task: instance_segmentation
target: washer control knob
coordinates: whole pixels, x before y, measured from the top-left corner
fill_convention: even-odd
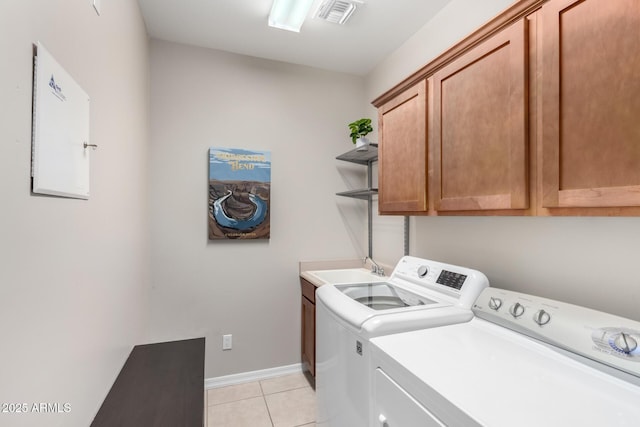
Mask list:
[[[542,309],[541,309],[535,313],[534,318],[535,323],[539,325],[540,326],[546,325],[551,319],[551,317],[549,313]]]
[[[418,268],[417,273],[420,278],[425,277],[428,273],[429,271],[428,266],[424,265],[422,265]]]
[[[525,307],[518,302],[517,302],[513,305],[512,305],[509,311],[511,315],[515,318],[522,316],[523,315],[525,311]]]
[[[614,349],[623,353],[628,354],[632,352],[637,349],[638,343],[636,339],[630,335],[621,331],[620,333],[613,341],[613,345]]]
[[[502,305],[502,300],[499,298],[495,297],[491,297],[489,301],[489,308],[495,311],[498,311]]]

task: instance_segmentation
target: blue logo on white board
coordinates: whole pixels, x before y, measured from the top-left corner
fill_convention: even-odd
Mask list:
[[[60,86],[56,84],[55,79],[53,74],[52,73],[49,83],[50,88],[53,90],[54,95],[55,95],[60,99],[64,101],[66,98],[64,94],[63,95],[62,90]]]

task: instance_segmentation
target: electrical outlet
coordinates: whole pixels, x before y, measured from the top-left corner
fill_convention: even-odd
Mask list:
[[[223,340],[222,349],[225,350],[231,350],[232,348],[232,334],[225,334],[227,335],[223,335]]]

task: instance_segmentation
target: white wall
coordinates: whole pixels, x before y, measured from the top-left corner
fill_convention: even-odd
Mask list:
[[[363,115],[363,78],[210,50],[153,40],[151,44],[151,261],[153,286],[149,340],[154,341],[206,336],[206,378],[229,374],[300,363],[300,286],[298,276],[298,260],[351,258],[364,255],[367,247],[362,238],[366,219],[365,202],[335,197],[336,192],[364,186],[364,167],[336,161],[335,156],[353,148],[346,124]],[[208,147],[225,147],[270,150],[272,155],[271,240],[239,241],[207,241]],[[223,352],[221,335],[233,333],[233,350]]]
[[[376,66],[368,75],[366,80],[367,94],[371,100],[385,92],[454,45],[515,2],[513,0],[451,0],[437,15],[428,22],[400,47]]]
[[[71,404],[71,413],[0,415],[0,426],[88,426],[113,382],[131,348],[142,336],[146,314],[148,285],[146,156],[148,133],[148,41],[137,3],[129,0],[111,0],[103,3],[102,16],[98,17],[88,1],[38,0],[5,0],[0,3],[0,220],[0,323],[2,330],[0,341],[0,402]],[[91,97],[90,138],[100,148],[91,155],[91,199],[86,201],[30,195],[32,44],[39,39]]]
[[[570,217],[558,218],[536,217],[417,217],[411,219],[411,254],[418,256],[476,268],[487,274],[493,286],[520,291],[578,304],[640,320],[637,302],[640,297],[640,277],[637,273],[640,218],[584,218]],[[512,4],[510,0],[477,1],[473,0],[453,0],[448,6],[367,76],[367,99],[371,101]],[[394,264],[402,254],[402,222],[400,218],[376,217],[374,224],[374,251],[382,261]]]

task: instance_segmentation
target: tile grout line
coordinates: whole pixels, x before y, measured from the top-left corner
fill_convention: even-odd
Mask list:
[[[253,399],[265,396],[261,394],[262,395],[259,395],[248,397],[238,399],[230,401],[217,403],[210,405],[207,406],[208,408],[217,406],[229,404],[239,402]]]
[[[265,406],[266,407],[270,422],[272,427],[275,427],[274,424],[270,409],[269,408],[268,402],[267,402],[263,387],[262,388],[262,383],[263,382],[259,381],[260,391],[261,389],[262,396]]]
[[[284,393],[296,390],[299,390],[307,388],[311,389],[313,389],[309,386],[304,385],[306,386],[297,387],[285,390],[274,392],[267,394],[263,393],[264,396],[266,396]]]
[[[205,427],[209,427],[208,418],[208,410],[209,406],[208,401],[208,391],[205,390],[204,403],[205,403],[204,414],[203,416],[204,420],[204,425]]]
[[[272,396],[298,390],[308,389],[312,390],[315,397],[315,389],[308,385],[304,386],[290,389],[264,395],[265,401],[270,418],[271,414],[269,408],[268,402],[266,402],[266,396]],[[302,424],[298,424],[290,427],[303,427],[312,425],[316,425],[316,418],[314,415],[313,421]],[[272,419],[272,425],[275,426]],[[260,384],[261,388],[262,390],[262,384]]]

